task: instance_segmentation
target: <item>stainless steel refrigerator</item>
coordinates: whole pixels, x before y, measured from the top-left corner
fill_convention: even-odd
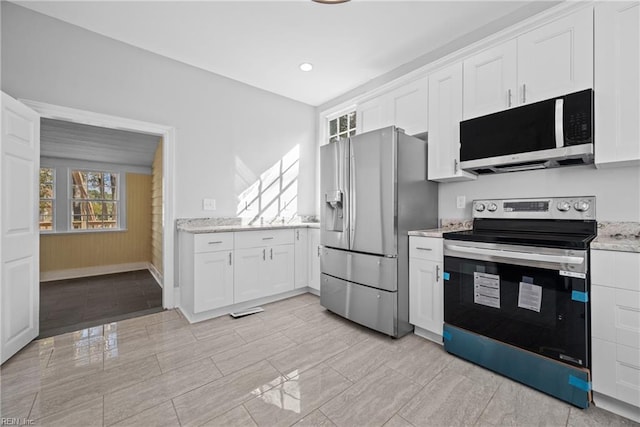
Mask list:
[[[329,310],[353,321],[393,337],[401,336],[413,330],[409,322],[409,309],[408,262],[409,256],[408,231],[437,227],[438,197],[437,184],[427,180],[427,144],[423,140],[407,135],[393,126],[353,136],[321,147],[321,242],[322,246],[320,303]]]

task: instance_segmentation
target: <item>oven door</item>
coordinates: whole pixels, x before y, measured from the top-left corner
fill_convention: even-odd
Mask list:
[[[590,367],[589,342],[589,307],[588,251],[572,250],[449,240],[445,240],[444,249],[445,295],[445,323],[576,366]]]

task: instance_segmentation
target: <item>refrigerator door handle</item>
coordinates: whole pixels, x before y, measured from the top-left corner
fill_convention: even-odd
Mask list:
[[[353,249],[355,236],[356,224],[356,199],[355,176],[355,162],[353,153],[350,146],[349,153],[349,187],[350,191],[349,198],[349,222],[348,226],[349,230],[349,243],[348,245],[349,249]]]

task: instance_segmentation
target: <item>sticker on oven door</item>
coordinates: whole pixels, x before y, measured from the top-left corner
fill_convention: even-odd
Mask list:
[[[530,283],[520,282],[519,284],[518,307],[534,311],[539,313],[540,311],[542,296],[542,286],[535,285]]]
[[[474,272],[474,303],[496,308],[500,308],[500,276],[486,273]]]
[[[562,276],[578,278],[584,279],[586,278],[586,274],[584,273],[573,272],[561,270],[559,270],[559,274]]]

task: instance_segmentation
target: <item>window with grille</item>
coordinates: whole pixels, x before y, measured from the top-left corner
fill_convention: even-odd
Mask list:
[[[329,129],[328,130],[329,142],[336,142],[341,138],[355,135],[356,131],[356,111],[352,111],[337,117],[329,120],[328,125]]]
[[[54,230],[55,218],[55,169],[51,168],[40,168],[39,209],[39,230]]]
[[[119,173],[101,171],[71,170],[71,230],[109,229],[119,228],[118,206],[119,202]]]

